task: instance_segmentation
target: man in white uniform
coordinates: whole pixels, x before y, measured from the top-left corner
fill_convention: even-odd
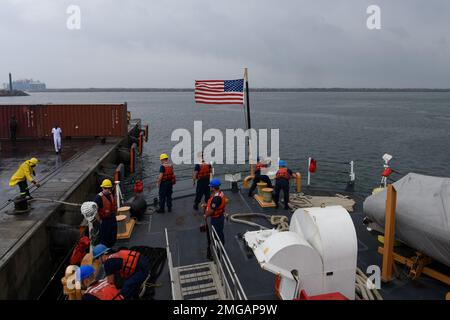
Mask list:
[[[61,136],[62,132],[61,128],[58,127],[58,125],[55,125],[55,126],[52,130],[53,137],[56,154],[59,154],[61,150]]]

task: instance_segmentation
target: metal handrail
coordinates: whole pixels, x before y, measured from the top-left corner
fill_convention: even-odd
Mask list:
[[[213,226],[211,226],[211,242],[212,250],[214,261],[219,270],[219,275],[220,279],[224,285],[227,298],[231,297],[232,300],[247,300],[247,297],[243,289],[238,277],[226,252],[224,247],[217,234]],[[231,284],[229,283],[228,278],[231,280]]]
[[[173,265],[172,258],[170,250],[167,227],[166,229],[165,227],[166,246],[166,251],[168,264],[170,280],[171,281],[171,285],[172,299],[175,299],[175,278],[173,272]]]

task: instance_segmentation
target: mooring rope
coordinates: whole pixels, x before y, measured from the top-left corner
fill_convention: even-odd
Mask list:
[[[269,228],[254,222],[249,221],[244,219],[239,218],[246,217],[259,217],[264,218],[270,222],[278,231],[285,231],[289,230],[288,217],[283,215],[270,215],[259,213],[238,213],[227,216],[232,222],[245,224],[265,230]]]

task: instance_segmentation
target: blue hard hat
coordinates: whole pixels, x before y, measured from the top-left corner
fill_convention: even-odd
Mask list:
[[[284,167],[286,166],[286,162],[283,160],[279,160],[278,163],[279,166]]]
[[[111,249],[102,244],[99,244],[93,248],[93,258],[95,259],[107,252],[107,251]]]
[[[219,187],[221,185],[221,181],[218,179],[217,178],[213,178],[210,182],[209,186],[212,187]]]
[[[83,280],[90,277],[95,271],[95,270],[92,266],[88,265],[82,265],[77,271],[77,278],[78,276],[79,280]]]

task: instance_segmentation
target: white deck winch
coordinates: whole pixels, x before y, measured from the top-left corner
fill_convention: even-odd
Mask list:
[[[305,208],[296,210],[291,219],[289,231],[280,232],[276,230],[266,230],[246,232],[244,237],[248,245],[253,251],[259,263],[262,268],[280,276],[279,296],[283,299],[290,300],[297,297],[300,290],[305,290],[309,296],[338,292],[342,294],[349,299],[355,299],[355,279],[357,260],[357,240],[355,228],[348,212],[341,206],[331,206],[327,207]],[[292,273],[295,269],[298,274],[298,285]]]

